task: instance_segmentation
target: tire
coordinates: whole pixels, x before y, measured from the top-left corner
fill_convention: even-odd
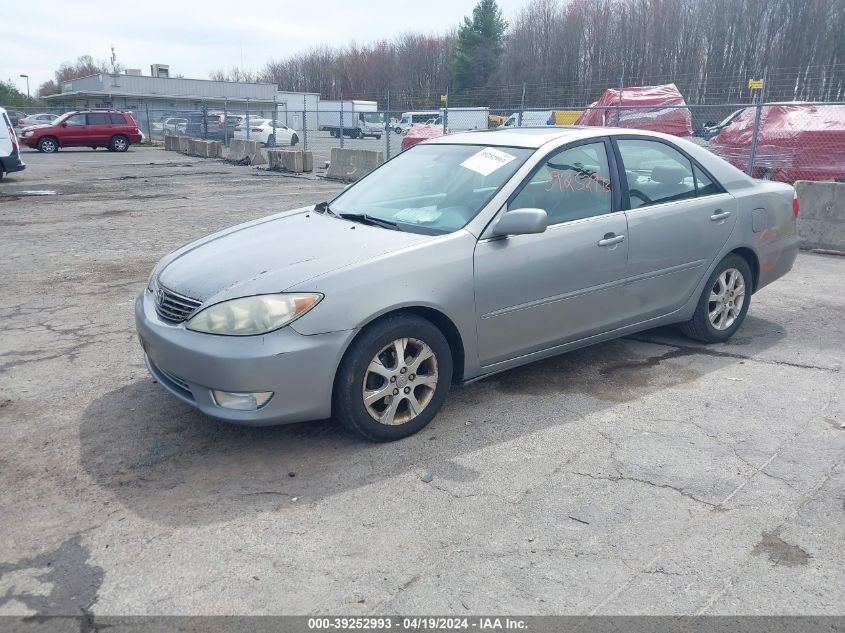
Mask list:
[[[272,148],[276,146],[276,142],[275,135],[270,135],[266,143],[266,146]]]
[[[108,147],[109,151],[122,152],[126,152],[128,149],[130,144],[128,138],[122,135],[116,135],[111,138]]]
[[[449,391],[452,375],[452,359],[449,345],[440,330],[429,321],[409,314],[399,314],[377,321],[359,334],[347,351],[336,374],[333,401],[333,414],[345,427],[370,441],[381,442],[398,440],[412,435],[428,425],[438,412]],[[396,343],[401,346],[408,361],[398,359]],[[364,400],[364,391],[369,391],[376,398],[367,405]],[[411,402],[422,408],[414,412]],[[375,415],[381,415],[384,421],[378,421]],[[372,367],[381,369],[373,372]]]
[[[294,134],[293,134],[291,138],[291,146],[294,146],[298,144],[299,140],[298,135]]]
[[[729,254],[717,266],[709,278],[700,297],[694,314],[691,320],[680,325],[681,331],[690,338],[706,343],[719,343],[727,341],[741,326],[746,316],[750,303],[753,280],[751,270],[746,260],[739,255]],[[737,311],[736,304],[740,298],[742,303]],[[726,294],[724,290],[727,281],[727,289],[733,289]],[[735,275],[741,276],[737,281]]]
[[[394,132],[398,135],[401,135],[402,133],[402,128],[397,126],[397,127],[394,128]]]
[[[58,140],[54,137],[49,136],[45,136],[38,141],[37,148],[39,152],[46,153],[54,153],[58,151],[59,147]]]
[[[375,135],[374,139],[379,140],[381,139],[381,135]]]

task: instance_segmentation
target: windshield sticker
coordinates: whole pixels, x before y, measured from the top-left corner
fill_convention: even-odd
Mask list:
[[[483,149],[461,163],[460,165],[481,175],[486,176],[514,160],[516,157],[500,150],[490,147]]]
[[[392,220],[408,223],[428,223],[436,221],[442,214],[436,207],[431,206],[416,208],[406,208],[399,211],[393,216]]]

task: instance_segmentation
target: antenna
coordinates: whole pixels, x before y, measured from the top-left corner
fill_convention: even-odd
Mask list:
[[[115,50],[113,45],[111,45],[111,57],[112,73],[116,73],[116,55]]]

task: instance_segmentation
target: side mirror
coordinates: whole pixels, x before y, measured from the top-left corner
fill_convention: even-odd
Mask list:
[[[66,123],[62,123],[61,127],[66,128],[68,124]]]
[[[542,233],[546,230],[548,223],[548,217],[546,211],[538,208],[524,208],[507,211],[502,216],[493,228],[493,234],[499,236],[530,234]]]

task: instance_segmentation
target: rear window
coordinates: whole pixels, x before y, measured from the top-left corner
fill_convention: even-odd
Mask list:
[[[125,122],[124,115],[119,113],[111,113],[108,115],[110,123],[115,124],[124,124]]]

